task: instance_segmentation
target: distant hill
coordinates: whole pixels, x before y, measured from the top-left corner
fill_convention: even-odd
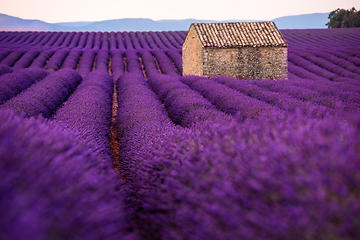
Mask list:
[[[273,20],[279,29],[298,29],[315,28],[313,29],[320,28],[328,28],[325,24],[329,21],[328,17],[330,13],[316,13],[312,14],[308,14],[291,16],[282,17],[274,19]]]
[[[218,21],[193,19],[175,20],[160,20],[156,21],[145,18],[129,18],[92,22],[78,22],[54,23],[48,23],[38,20],[29,20],[11,16],[4,14],[0,14],[0,30],[11,31],[170,31],[187,30],[192,22],[220,22]],[[273,19],[279,29],[294,29],[317,28],[326,28],[325,23],[328,22],[328,13],[317,13],[313,14],[308,14],[293,16],[289,16]],[[230,21],[251,21],[249,20],[227,20]]]

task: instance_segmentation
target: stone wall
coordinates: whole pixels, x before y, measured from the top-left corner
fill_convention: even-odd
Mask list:
[[[242,48],[225,49],[221,48],[205,48],[203,52],[203,73],[202,75],[210,77],[221,75],[241,79],[287,79],[288,75],[287,58],[287,47],[262,47],[258,48],[248,47]]]
[[[183,45],[182,48],[183,71],[183,75],[198,75],[202,76],[203,74],[203,48],[195,29],[192,25],[189,30]]]

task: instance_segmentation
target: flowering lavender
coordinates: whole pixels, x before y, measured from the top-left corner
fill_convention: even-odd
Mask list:
[[[254,118],[260,115],[269,115],[272,111],[277,112],[279,109],[264,102],[250,97],[216,82],[216,81],[204,77],[190,76],[182,77],[181,76],[180,80],[204,96],[205,98],[219,109],[225,112],[233,115],[240,114],[244,118]]]
[[[83,32],[80,38],[77,46],[76,47],[80,49],[84,48],[87,40],[88,35],[89,37],[89,32]]]
[[[51,117],[56,110],[60,107],[62,103],[68,99],[82,79],[80,75],[75,70],[69,69],[62,69],[49,75],[31,86],[21,93],[0,106],[0,109],[11,109],[18,115],[22,114],[26,117],[36,116],[41,114],[46,118]]]
[[[294,86],[287,84],[288,80],[280,80],[275,82],[259,80],[254,80],[250,82],[265,89],[273,91],[282,93],[298,99],[304,101],[309,101],[329,108],[329,112],[332,111],[332,114],[341,116],[345,114],[342,112],[348,110],[352,111],[357,108],[358,110],[359,106],[357,103],[354,103],[343,101],[335,96],[329,95],[322,92],[317,91],[314,89],[308,89],[301,86]]]
[[[13,97],[17,95],[22,91],[29,87],[36,82],[47,76],[48,72],[46,70],[39,68],[33,68],[29,69],[22,69],[13,71],[4,75],[0,76],[0,104],[1,104]]]
[[[71,40],[71,41],[68,47],[69,48],[71,49],[76,47],[78,44],[80,38],[82,34],[81,32],[77,32],[73,37]]]
[[[68,34],[69,36],[69,32],[61,32],[60,36],[58,38],[55,43],[51,45],[54,47],[60,47],[63,43],[65,40],[67,36]]]
[[[70,51],[69,49],[63,48],[65,49],[61,49],[55,52],[53,56],[51,57],[46,66],[45,69],[52,71],[56,71],[60,69],[65,59],[69,53]]]
[[[134,49],[136,49],[138,51],[142,49],[142,47],[140,43],[138,38],[137,37],[135,32],[129,32],[129,36],[134,47]]]
[[[0,51],[0,61],[1,61],[12,52],[9,50],[3,49],[1,50]]]
[[[34,239],[138,239],[129,229],[125,219],[124,208],[121,200],[125,197],[120,187],[122,183],[115,171],[100,161],[96,152],[92,152],[86,144],[61,127],[43,119],[26,119],[15,116],[11,111],[0,111],[0,173],[2,179],[0,183],[0,234],[3,239],[21,240],[25,238]]]
[[[116,38],[118,46],[118,50],[119,49],[123,51],[127,50],[126,49],[122,33],[121,32],[117,32],[116,34]]]
[[[157,32],[149,32],[149,34],[152,38],[154,42],[157,46],[158,48],[163,50],[167,50],[168,48],[161,40],[158,35]]]
[[[150,52],[151,51],[142,50],[138,52],[138,53],[141,58],[142,64],[144,67],[145,72],[147,77],[149,78],[149,77],[154,75],[159,74],[159,70],[156,62],[153,56]]]
[[[110,61],[109,54],[110,54],[108,50],[106,49],[100,49],[98,53],[96,59],[96,66],[95,64],[96,70],[100,70],[108,72],[109,68],[109,59]]]
[[[41,32],[31,43],[32,46],[37,46],[40,42],[47,34],[46,32]]]
[[[128,50],[130,49],[134,49],[134,47],[132,41],[130,37],[129,32],[124,32],[122,33],[124,44],[125,44],[125,48]]]
[[[76,70],[78,65],[78,63],[82,55],[83,51],[80,49],[75,48],[71,50],[65,59],[62,65],[62,68],[70,68]]]
[[[136,35],[139,40],[139,42],[141,45],[142,49],[147,50],[151,50],[151,48],[147,42],[145,38],[144,33],[140,32],[136,32]]]
[[[183,70],[182,65],[182,56],[178,50],[174,50],[172,49],[167,52],[168,57],[172,60],[179,73],[182,74]]]
[[[52,36],[46,44],[43,45],[45,46],[53,46],[54,44],[62,33],[61,32],[57,32],[53,35]]]
[[[149,33],[150,32],[146,32],[144,33],[147,44],[149,45],[151,49],[159,49],[159,47],[158,47]]]
[[[188,130],[174,130],[152,146],[153,150],[145,151],[143,155],[136,155],[133,161],[140,164],[133,166],[136,174],[132,180],[133,197],[141,197],[141,201],[135,202],[131,210],[137,217],[134,222],[147,238],[156,239],[319,239],[338,238],[355,239],[360,237],[358,229],[360,208],[358,199],[360,182],[358,161],[360,138],[359,117],[349,124],[328,117],[317,119],[293,113],[247,120],[242,123],[237,122],[227,125],[220,125],[213,122],[201,123]]]
[[[167,48],[172,49],[176,49],[175,44],[176,43],[172,44],[174,42],[172,41],[170,42],[169,40],[170,36],[168,36],[163,32],[157,32],[157,36],[159,37],[161,41]],[[177,44],[178,45],[176,45],[179,49],[181,46]]]
[[[4,74],[9,73],[13,71],[12,68],[9,67],[5,65],[0,64],[0,76]]]
[[[86,76],[70,98],[66,102],[56,113],[53,118],[53,119],[69,129],[90,144],[93,148],[104,156],[104,160],[111,164],[111,152],[109,143],[110,139],[110,129],[112,113],[113,81],[109,74],[105,71],[95,70]]]
[[[13,67],[17,60],[18,61],[26,52],[26,50],[19,49],[12,52],[8,55],[2,60],[1,60],[0,64],[7,65],[5,66]]]
[[[52,36],[56,34],[55,32],[45,32],[45,36],[40,40],[42,41],[37,42],[35,46],[45,46],[48,41],[52,38]]]
[[[38,50],[34,49],[27,51],[14,65],[13,67],[16,68],[26,68],[30,66],[30,65],[34,60],[40,53]]]
[[[48,49],[41,52],[36,59],[35,58],[29,67],[31,68],[34,67],[44,68],[47,62],[52,56],[56,51],[53,49]]]
[[[94,41],[94,45],[93,50],[97,52],[99,49],[100,51],[101,43],[101,38],[102,34],[101,32],[97,32],[95,35]]]
[[[133,161],[132,155],[137,155],[140,147],[146,142],[150,144],[158,138],[159,138],[162,132],[173,128],[173,124],[169,118],[159,99],[146,83],[144,78],[138,74],[126,73],[118,79],[116,87],[118,95],[118,107],[116,121],[116,125],[119,141],[120,151],[121,167],[124,176],[128,177],[130,182],[133,174],[129,173],[134,170],[132,165],[137,163]]]
[[[148,78],[148,83],[157,94],[163,102],[165,107],[168,112],[170,118],[176,123],[182,126],[187,127],[197,122],[217,119],[227,121],[232,118],[224,113],[218,110],[202,96],[197,92],[191,89],[185,84],[181,82],[177,79],[163,74],[156,74],[158,75],[153,75]]]
[[[83,52],[82,57],[79,63],[78,67],[78,71],[80,75],[84,77],[85,76],[91,72],[93,70],[94,62],[96,55],[96,51],[95,51],[91,49],[88,49]]]
[[[80,48],[83,50],[88,49],[92,49],[94,44],[94,40],[96,33],[94,32],[90,32],[87,37],[86,40],[86,42],[84,48]]]
[[[117,79],[123,74],[125,73],[125,66],[124,62],[123,55],[122,51],[118,49],[115,49],[110,51],[112,61],[111,66],[111,75],[113,79],[113,80],[116,84]]]
[[[166,31],[161,33],[165,34],[164,35],[168,40],[174,47],[172,47],[170,48],[180,49],[182,48],[182,44],[179,44],[179,43],[169,31]]]
[[[156,59],[163,74],[167,74],[174,77],[179,77],[179,73],[177,69],[175,67],[173,63],[165,53],[161,50],[153,50],[152,53]]]
[[[42,33],[40,32],[31,32],[30,34],[29,32],[29,37],[21,44],[25,45],[31,45],[31,43]]]
[[[101,49],[106,50],[108,51],[109,49],[109,34],[108,32],[104,32],[103,34],[102,32],[102,38]]]
[[[129,49],[124,52],[124,57],[126,58],[127,72],[134,74],[137,74],[143,76],[142,66],[141,66],[137,52],[135,49]]]
[[[115,32],[111,31],[113,32],[110,32],[109,37],[109,43],[110,51],[114,51],[112,50],[117,49],[117,45],[116,36]]]
[[[220,76],[214,79],[214,80],[251,97],[265,102],[284,110],[293,112],[300,109],[304,113],[308,114],[311,111],[314,116],[322,117],[328,112],[326,108],[315,103],[307,102],[294,98],[282,92],[277,92],[269,91],[258,86],[252,84],[247,81],[243,80],[240,81],[237,79]],[[295,82],[293,79],[291,82]]]

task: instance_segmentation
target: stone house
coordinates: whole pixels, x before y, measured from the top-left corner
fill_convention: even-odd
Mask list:
[[[273,22],[230,22],[226,23],[192,23],[187,34],[182,48],[183,68],[183,75],[195,75],[211,77],[221,75],[241,79],[287,79],[288,74],[287,57],[287,44],[282,35]]]

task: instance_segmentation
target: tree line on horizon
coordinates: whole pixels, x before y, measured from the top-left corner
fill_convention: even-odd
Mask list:
[[[357,11],[354,6],[352,8],[347,10],[338,8],[335,10],[330,12],[329,17],[328,15],[329,22],[325,24],[330,28],[355,28],[360,27],[360,11]]]

